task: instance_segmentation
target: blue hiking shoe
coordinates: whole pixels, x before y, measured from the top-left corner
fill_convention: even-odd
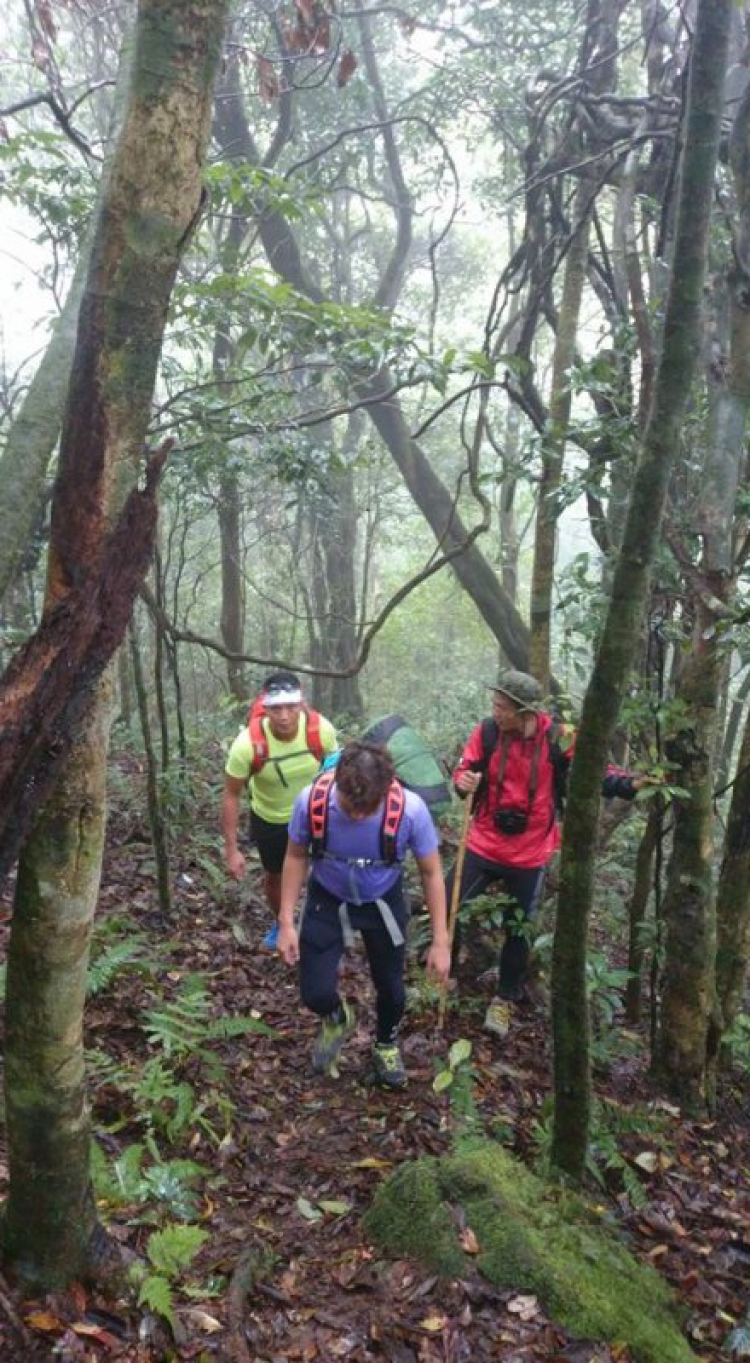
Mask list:
[[[268,931],[263,940],[262,945],[265,949],[272,951],[276,950],[278,942],[278,923],[274,923],[271,929]]]
[[[318,1073],[328,1073],[331,1077],[338,1078],[337,1062],[344,1044],[355,1028],[355,1012],[353,1006],[342,1000],[338,1013],[323,1019],[313,1048],[312,1061],[313,1069]]]

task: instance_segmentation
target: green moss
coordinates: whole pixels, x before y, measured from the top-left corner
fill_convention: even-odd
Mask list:
[[[367,1232],[393,1252],[413,1255],[442,1276],[457,1276],[468,1266],[455,1232],[450,1206],[459,1204],[481,1247],[476,1262],[483,1275],[500,1287],[535,1293],[545,1310],[575,1336],[626,1344],[637,1363],[687,1363],[695,1357],[679,1332],[670,1291],[652,1268],[635,1259],[612,1232],[600,1226],[594,1213],[579,1199],[546,1185],[495,1144],[475,1142],[438,1161],[425,1159],[401,1167],[380,1189],[366,1218]]]
[[[400,1166],[381,1188],[365,1218],[366,1231],[374,1239],[401,1253],[412,1255],[427,1262],[442,1276],[450,1277],[460,1273],[464,1266],[464,1256],[457,1241],[449,1208],[440,1191],[437,1161],[426,1158]]]

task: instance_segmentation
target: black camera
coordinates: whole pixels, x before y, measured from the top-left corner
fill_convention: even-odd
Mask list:
[[[494,815],[494,822],[499,831],[506,835],[517,835],[525,832],[528,824],[528,815],[526,810],[514,808],[496,809]]]

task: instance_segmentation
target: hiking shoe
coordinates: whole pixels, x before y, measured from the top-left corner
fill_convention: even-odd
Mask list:
[[[488,1007],[483,1026],[484,1030],[497,1036],[502,1039],[507,1037],[510,1027],[512,1012],[511,1004],[505,1000],[494,997]]]
[[[318,1073],[327,1073],[332,1077],[338,1077],[337,1062],[343,1046],[355,1028],[355,1013],[353,1007],[343,1000],[337,1014],[323,1019],[313,1048],[312,1061],[313,1069]]]
[[[267,933],[263,939],[262,945],[266,950],[274,951],[277,949],[278,941],[278,931],[279,933],[278,923],[274,923],[272,927]]]
[[[374,1071],[376,1080],[381,1086],[392,1089],[399,1089],[405,1086],[407,1082],[407,1076],[399,1049],[395,1044],[379,1044],[373,1047],[372,1055]]]

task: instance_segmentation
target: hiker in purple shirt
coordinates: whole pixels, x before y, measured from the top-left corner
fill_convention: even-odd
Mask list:
[[[447,981],[450,965],[445,896],[437,834],[423,799],[398,783],[390,756],[382,746],[355,742],[346,746],[336,767],[323,773],[295,800],[282,876],[278,951],[289,966],[299,962],[302,1001],[322,1019],[312,1056],[315,1070],[335,1074],[339,1053],[355,1025],[354,1007],[338,994],[338,969],[343,952],[357,930],[362,936],[377,997],[377,1034],[372,1056],[377,1080],[387,1088],[401,1088],[407,1079],[395,1035],[405,1007],[404,962],[409,910],[403,886],[403,860],[408,850],[415,856],[431,921],[432,942],[427,959],[428,974],[439,983]],[[294,924],[294,912],[312,860],[306,899],[298,931]]]

